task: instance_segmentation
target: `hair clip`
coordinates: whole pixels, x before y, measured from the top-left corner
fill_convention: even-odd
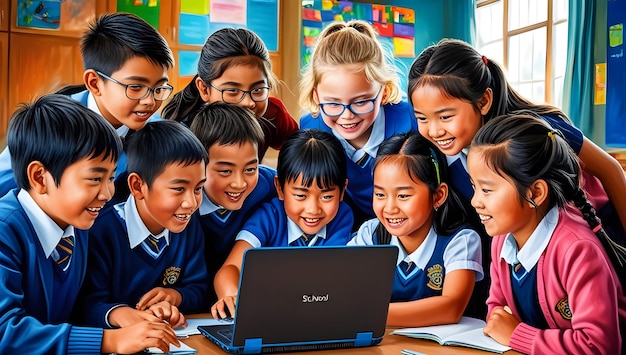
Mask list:
[[[431,159],[435,168],[436,175],[437,179],[437,184],[441,184],[441,177],[440,172],[439,165],[437,160],[435,151],[431,148],[430,147]]]
[[[548,134],[548,135],[553,142],[554,140],[554,135],[553,131],[549,131]]]
[[[488,65],[488,61],[487,57],[483,55],[482,58],[483,63],[487,66]]]

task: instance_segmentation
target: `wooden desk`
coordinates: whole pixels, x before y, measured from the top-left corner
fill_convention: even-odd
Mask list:
[[[403,349],[411,350],[421,352],[428,355],[471,354],[477,355],[496,354],[462,347],[446,346],[441,346],[435,342],[396,335],[388,334],[394,329],[388,328],[382,341],[379,345],[361,348],[313,351],[307,352],[279,353],[277,354],[285,354],[300,355],[304,354],[319,355],[350,355],[354,354],[359,355],[399,355]],[[187,345],[197,350],[198,355],[211,355],[216,354],[221,355],[228,354],[204,336],[200,335],[194,335],[181,340]],[[521,353],[513,351],[508,351],[504,355],[517,355]],[[195,318],[193,315],[187,318]],[[198,317],[206,316],[208,315],[199,315]]]

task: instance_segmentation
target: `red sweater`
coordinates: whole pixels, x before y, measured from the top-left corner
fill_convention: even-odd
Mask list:
[[[267,110],[263,117],[259,118],[259,121],[263,130],[265,138],[263,146],[259,147],[259,155],[261,160],[270,146],[274,149],[280,150],[286,138],[298,129],[298,125],[294,119],[289,113],[283,103],[278,99],[274,97],[269,97]]]

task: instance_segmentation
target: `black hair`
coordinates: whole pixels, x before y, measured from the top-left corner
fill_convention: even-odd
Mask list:
[[[525,114],[511,114],[496,117],[480,129],[473,139],[470,149],[481,148],[481,154],[488,167],[502,176],[510,178],[514,183],[520,196],[520,203],[527,202],[536,206],[533,200],[526,197],[526,192],[537,179],[543,179],[549,187],[549,207],[557,206],[562,209],[570,201],[580,210],[583,217],[603,245],[623,284],[626,280],[626,249],[612,240],[604,230],[594,208],[588,200],[581,186],[581,169],[578,157],[562,136],[561,132],[552,128],[549,124],[533,115]]]
[[[394,135],[386,139],[379,147],[374,164],[374,170],[382,163],[392,160],[403,164],[410,179],[414,181],[418,180],[427,185],[431,193],[435,193],[441,183],[446,183],[448,187],[448,195],[444,202],[435,211],[433,226],[436,232],[440,234],[449,235],[453,233],[468,220],[468,212],[462,203],[457,193],[449,182],[447,161],[445,156],[432,143],[415,131]],[[389,244],[391,240],[391,235],[384,227],[381,222],[375,233],[379,244]]]
[[[143,19],[131,13],[119,12],[115,13],[106,13],[97,18],[94,22],[89,24],[88,30],[82,35],[80,45],[84,70],[93,69],[108,75],[118,70],[130,59],[136,57],[143,57],[156,64],[168,69],[174,67],[174,58],[172,52],[163,36],[153,27]]]
[[[262,129],[258,120],[250,110],[239,106],[220,102],[216,102],[203,106],[194,119],[190,127],[191,131],[200,141],[207,151],[215,144],[224,145],[228,145],[241,144],[249,142],[255,145],[259,149],[263,145],[264,139],[264,134]]]
[[[408,92],[409,101],[412,105],[412,93],[418,88],[429,85],[439,88],[445,95],[462,100],[471,104],[478,113],[480,111],[479,102],[488,88],[493,90],[493,102],[491,107],[484,117],[485,122],[496,116],[522,110],[529,110],[539,114],[556,114],[562,116],[566,121],[570,121],[565,114],[554,106],[535,104],[526,99],[514,90],[508,82],[502,69],[497,63],[480,54],[477,50],[467,43],[459,40],[449,39],[443,39],[436,44],[428,47],[414,60],[409,71]]]
[[[146,183],[149,188],[156,178],[171,164],[182,164],[186,166],[201,162],[208,163],[208,158],[206,149],[187,127],[180,123],[173,121],[160,120],[148,122],[141,130],[130,132],[126,137],[125,145],[127,156],[127,173],[137,173]]]
[[[197,74],[185,88],[176,94],[162,110],[162,117],[182,122],[189,126],[196,113],[204,103],[195,82],[198,77],[208,86],[214,80],[222,76],[227,69],[236,65],[249,65],[256,66],[263,71],[271,88],[276,86],[276,80],[271,68],[271,64],[269,52],[261,38],[250,30],[242,28],[224,28],[215,32],[208,37],[201,51],[197,69]]]
[[[286,139],[278,155],[277,168],[277,175],[279,184],[283,189],[286,182],[294,182],[301,176],[303,185],[307,187],[311,186],[313,180],[317,180],[317,185],[321,190],[336,186],[343,192],[347,177],[346,156],[339,140],[331,133],[316,129],[305,129],[296,131]]]
[[[74,100],[62,95],[48,94],[37,99],[30,104],[22,104],[13,114],[8,127],[7,138],[7,144],[11,157],[11,162],[17,187],[27,190],[31,188],[27,173],[27,166],[34,161],[40,161],[50,173],[57,186],[59,185],[62,175],[68,166],[84,158],[92,159],[102,156],[103,161],[107,159],[117,162],[122,151],[121,140],[111,125],[101,116]]]

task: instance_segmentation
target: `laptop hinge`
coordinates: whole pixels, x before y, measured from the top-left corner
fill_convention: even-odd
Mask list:
[[[262,345],[262,338],[252,338],[250,339],[246,339],[244,342],[243,353],[246,354],[256,354],[261,353]]]
[[[373,332],[360,332],[362,333],[357,333],[356,338],[354,344],[355,347],[369,346],[372,345],[373,336]]]

